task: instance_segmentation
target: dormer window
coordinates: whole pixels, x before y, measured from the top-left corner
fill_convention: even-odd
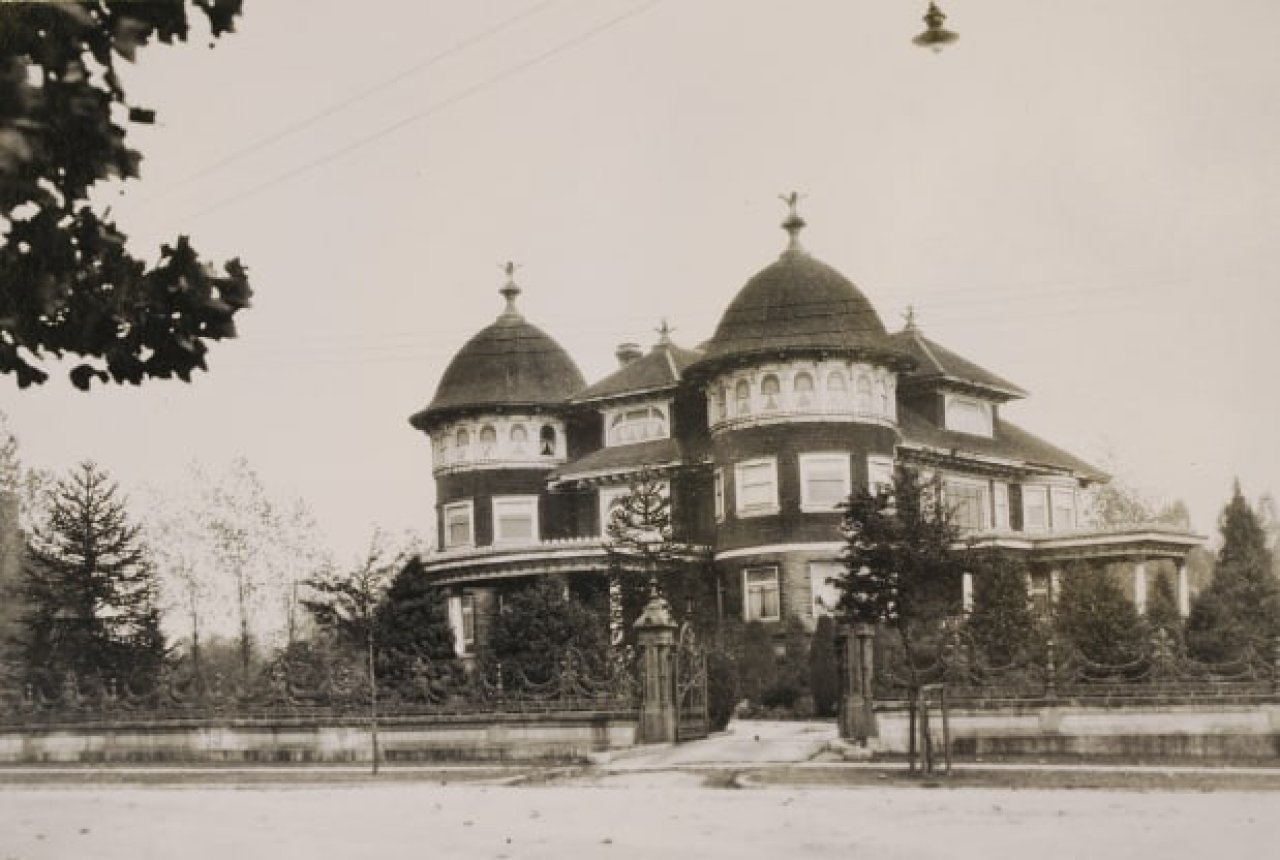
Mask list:
[[[977,399],[952,395],[947,395],[945,403],[945,419],[946,429],[958,432],[989,437],[993,437],[993,420],[991,403]]]
[[[663,407],[648,405],[626,408],[609,414],[608,446],[624,445],[654,439],[667,438],[669,434],[668,417]]]

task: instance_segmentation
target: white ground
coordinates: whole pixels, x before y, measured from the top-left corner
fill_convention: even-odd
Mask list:
[[[397,783],[288,788],[0,788],[0,860],[189,858],[196,860],[399,858],[771,858],[966,858],[1038,860],[1061,858],[1184,858],[1275,857],[1280,849],[1280,799],[1276,794],[892,789],[705,789],[691,773],[640,773],[611,776],[595,786],[523,787]]]

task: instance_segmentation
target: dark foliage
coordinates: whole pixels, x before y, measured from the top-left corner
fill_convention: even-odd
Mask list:
[[[453,631],[449,624],[444,596],[427,578],[419,558],[414,557],[399,572],[392,581],[377,612],[379,670],[390,680],[401,680],[410,676],[420,661],[424,659],[436,664],[452,662],[455,658],[455,645]]]
[[[966,629],[988,664],[1002,666],[1024,661],[1037,638],[1038,626],[1029,602],[1026,580],[1027,567],[1019,558],[1005,553],[982,553],[970,556],[967,561],[974,583],[974,607],[966,622]]]
[[[1280,583],[1273,574],[1273,560],[1265,531],[1257,515],[1243,495],[1237,482],[1231,499],[1220,517],[1219,526],[1223,541],[1210,585],[1194,602],[1186,626],[1187,645],[1193,656],[1205,661],[1221,661],[1239,658],[1248,651],[1267,655],[1275,636],[1280,635]]]
[[[837,711],[839,691],[838,667],[836,651],[835,625],[830,616],[823,615],[818,618],[809,651],[809,686],[813,700],[816,715],[820,717],[834,717]]]
[[[739,682],[741,694],[753,703],[760,703],[765,691],[774,686],[778,678],[778,660],[773,640],[767,628],[761,622],[750,622],[743,627],[741,639],[739,670]]]
[[[1134,604],[1108,570],[1102,567],[1086,565],[1071,565],[1065,570],[1060,578],[1061,590],[1055,608],[1054,623],[1055,631],[1065,644],[1069,643],[1085,658],[1096,663],[1119,667],[1135,660],[1145,651],[1144,628]]]
[[[93,463],[84,463],[53,487],[47,521],[32,534],[23,568],[20,592],[22,606],[19,651],[28,679],[47,689],[60,683],[69,674],[81,679],[117,680],[140,692],[152,687],[167,654],[159,623],[157,580],[137,526],[131,523],[116,484]]]
[[[493,625],[491,658],[502,663],[504,670],[515,670],[536,684],[553,678],[570,650],[574,650],[584,659],[589,671],[602,672],[608,650],[607,620],[572,594],[567,594],[563,584],[552,578],[540,578],[531,584],[508,595]]]
[[[151,266],[128,251],[124,232],[89,202],[90,191],[103,179],[138,177],[141,154],[127,145],[125,122],[154,123],[155,112],[129,102],[115,67],[121,58],[132,62],[138,49],[155,40],[169,44],[190,37],[190,8],[200,9],[215,39],[231,29],[243,0],[80,0],[76,2],[5,3],[0,19],[0,215],[7,223],[0,260],[0,373],[14,373],[20,387],[46,382],[49,373],[37,365],[68,354],[89,358],[70,369],[71,382],[84,390],[95,380],[137,384],[148,378],[190,378],[193,370],[206,368],[207,342],[235,336],[234,315],[248,305],[251,292],[244,268],[236,259],[224,264],[220,275],[181,237],[161,248],[158,263]]]
[[[727,726],[739,701],[737,665],[732,653],[714,648],[707,653],[708,713],[711,731],[721,731]]]

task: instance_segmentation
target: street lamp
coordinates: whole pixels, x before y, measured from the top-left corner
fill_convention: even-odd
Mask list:
[[[930,2],[923,20],[926,24],[926,30],[912,40],[915,45],[928,48],[935,53],[939,52],[946,46],[958,40],[958,35],[944,27],[946,16],[934,2]]]

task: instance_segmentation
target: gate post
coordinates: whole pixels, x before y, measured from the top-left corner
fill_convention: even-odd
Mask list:
[[[637,743],[670,743],[676,741],[677,723],[677,708],[673,667],[673,648],[676,625],[672,617],[668,603],[655,589],[635,625],[640,655],[642,685],[640,714]]]
[[[836,641],[838,656],[840,691],[838,725],[840,737],[863,745],[871,738],[878,737],[878,730],[872,706],[873,696],[872,688],[874,657],[874,628],[868,624],[841,625]]]

